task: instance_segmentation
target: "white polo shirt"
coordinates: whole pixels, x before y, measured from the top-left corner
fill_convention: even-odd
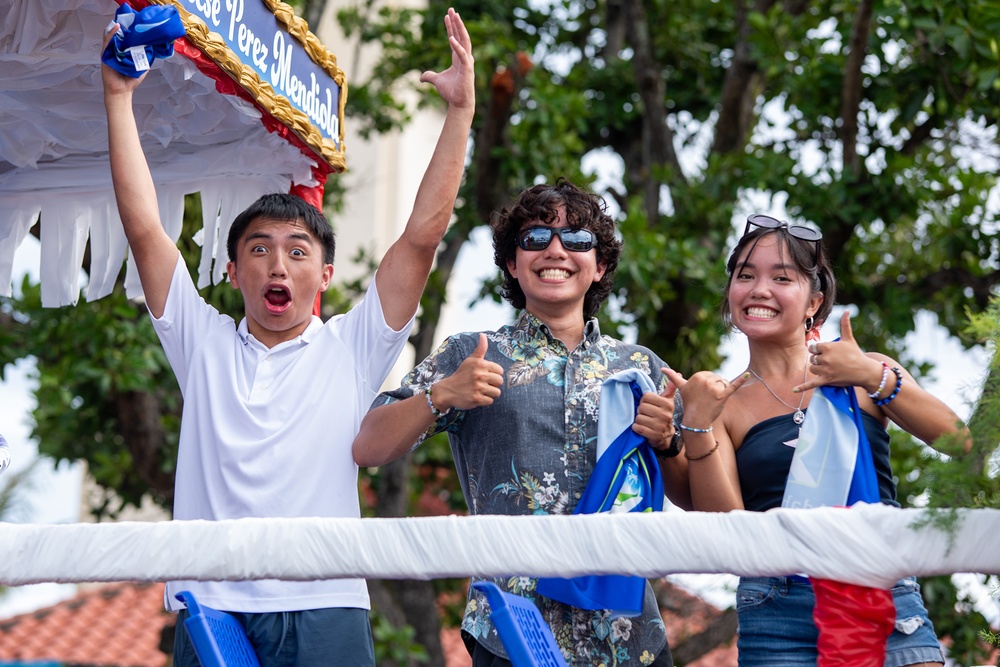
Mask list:
[[[386,324],[373,278],[364,299],[348,312],[324,323],[316,316],[300,336],[269,349],[248,333],[245,318],[237,329],[233,319],[218,312],[200,297],[182,260],[178,259],[162,317],[152,321],[184,396],[175,487],[174,518],[217,520],[253,517],[360,517],[356,467],[351,449],[361,421],[406,342],[413,320],[397,333]],[[205,605],[226,611],[269,612],[339,607],[370,608],[367,586],[362,578],[307,582],[263,581],[212,582],[176,581],[166,584],[166,604],[172,612],[184,607],[173,595],[188,589]],[[177,558],[197,559],[197,553],[184,553]]]

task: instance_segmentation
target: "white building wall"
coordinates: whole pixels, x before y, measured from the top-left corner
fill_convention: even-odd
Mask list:
[[[366,269],[350,261],[360,248],[374,248],[379,259],[402,231],[410,214],[416,193],[434,148],[444,120],[443,108],[415,110],[417,97],[401,83],[397,93],[413,112],[412,121],[404,131],[362,139],[348,115],[345,119],[345,158],[348,172],[329,176],[342,182],[347,193],[343,211],[332,218],[338,241],[334,281],[357,278]],[[454,279],[449,283],[448,303],[443,311],[436,338],[438,342],[449,334],[467,330],[497,327],[509,320],[510,309],[487,303],[470,310],[469,302],[479,288],[481,277],[494,274],[489,234],[479,235],[484,241],[461,251]],[[329,0],[321,22],[314,32],[334,55],[347,78],[348,88],[347,107],[351,105],[350,88],[353,82],[366,80],[379,55],[379,48],[372,44],[359,49],[356,40],[347,40],[336,20],[337,10],[357,4],[354,0]],[[414,366],[413,349],[408,347],[403,353],[386,382],[387,388],[398,386],[400,379]],[[420,7],[422,2],[395,2],[396,6]]]

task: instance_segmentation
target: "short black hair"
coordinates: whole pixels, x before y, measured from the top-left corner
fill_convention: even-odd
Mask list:
[[[604,275],[588,289],[584,302],[584,318],[594,317],[612,289],[616,270],[622,253],[623,242],[616,233],[616,222],[608,215],[606,201],[596,194],[581,189],[564,178],[559,178],[555,184],[540,184],[525,189],[509,206],[493,214],[490,225],[493,231],[494,261],[503,274],[502,296],[517,309],[523,309],[526,304],[525,296],[516,278],[512,276],[507,266],[508,261],[516,258],[517,238],[524,225],[536,221],[549,225],[554,224],[560,206],[565,207],[567,224],[574,228],[587,228],[597,236],[596,250],[598,263],[606,265]]]
[[[260,197],[235,218],[229,232],[227,240],[227,250],[230,261],[236,262],[239,241],[243,238],[248,227],[256,220],[262,218],[282,221],[297,222],[301,221],[320,243],[323,249],[324,264],[333,264],[335,253],[335,237],[332,227],[320,210],[296,195],[280,193],[269,193]]]

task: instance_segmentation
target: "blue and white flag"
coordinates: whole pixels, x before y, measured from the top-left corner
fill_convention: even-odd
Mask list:
[[[581,514],[604,512],[645,512],[662,510],[664,499],[663,479],[652,446],[632,430],[641,396],[647,391],[655,391],[655,387],[647,375],[636,369],[628,369],[614,374],[603,382],[599,408],[597,463],[574,513]],[[570,578],[539,578],[536,590],[539,594],[581,609],[596,610],[612,610],[612,617],[640,615],[647,581],[642,577],[619,575],[593,575]],[[629,544],[622,544],[621,549],[629,549]]]
[[[878,503],[880,499],[873,459],[854,387],[819,386],[813,393],[793,457],[781,506],[804,508],[826,506],[850,506],[857,502]],[[895,627],[896,611],[890,591],[810,577],[815,597],[813,619],[818,631],[817,647],[819,667],[876,667],[885,664],[886,640]]]
[[[150,5],[141,9],[137,12],[127,4],[122,4],[116,12],[115,21],[119,26],[118,30],[109,42],[102,54],[102,62],[122,74],[135,78],[139,77],[150,68],[155,59],[170,57],[173,53],[173,40],[186,35],[185,27],[176,8],[171,5]]]
[[[863,425],[860,408],[853,387],[820,386],[814,391],[793,457],[786,484],[782,507],[791,508],[807,508],[827,506],[847,506],[859,502],[878,503],[880,498],[871,450]]]

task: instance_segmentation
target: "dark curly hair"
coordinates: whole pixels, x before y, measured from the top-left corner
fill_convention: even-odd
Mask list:
[[[590,229],[597,238],[597,262],[605,265],[604,277],[589,288],[584,300],[584,317],[588,319],[595,315],[613,287],[614,277],[621,255],[623,242],[616,234],[616,223],[606,212],[606,202],[598,195],[581,189],[564,178],[559,178],[554,185],[540,184],[525,189],[513,203],[492,215],[490,224],[493,231],[494,261],[503,274],[502,296],[517,309],[523,309],[526,304],[525,296],[518,282],[508,270],[508,261],[516,258],[518,233],[529,223],[540,222],[549,226],[556,222],[559,207],[565,207],[567,224],[571,227]]]
[[[231,261],[236,262],[238,245],[251,223],[260,218],[293,222],[301,222],[316,238],[322,246],[324,255],[323,260],[325,264],[333,264],[335,253],[335,237],[332,227],[321,211],[296,195],[281,193],[269,193],[261,196],[234,219],[227,238],[227,250]]]
[[[778,236],[779,243],[779,252],[783,258],[786,251],[796,270],[808,279],[814,293],[819,291],[823,296],[823,300],[814,317],[816,326],[821,325],[828,317],[835,303],[836,295],[836,280],[821,241],[807,241],[792,236],[786,227],[770,228],[754,228],[740,238],[727,262],[726,269],[728,277],[722,302],[721,311],[724,324],[728,327],[732,328],[732,314],[730,310],[728,296],[733,277],[741,271],[761,238],[770,235]],[[749,248],[743,261],[739,262],[740,256]]]

